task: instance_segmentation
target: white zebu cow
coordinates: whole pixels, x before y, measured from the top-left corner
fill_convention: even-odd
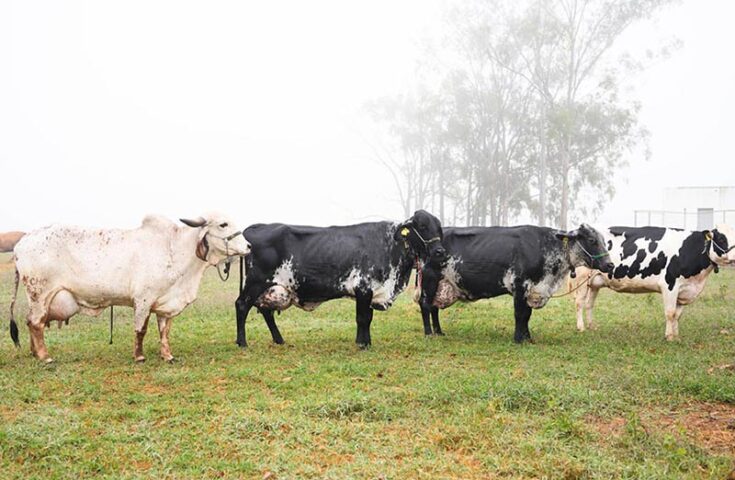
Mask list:
[[[587,327],[594,328],[592,311],[599,289],[606,287],[618,292],[633,293],[658,292],[662,294],[666,324],[665,336],[668,341],[678,337],[678,321],[685,305],[692,303],[703,290],[709,274],[720,266],[735,263],[735,253],[732,249],[735,242],[735,233],[728,225],[721,225],[711,231],[686,231],[678,229],[655,227],[613,227],[601,230],[606,240],[611,260],[617,265],[610,276],[582,267],[576,268],[576,278],[569,281],[570,288],[578,287],[575,293],[578,331],[585,331],[584,309],[587,313]]]
[[[135,361],[144,361],[143,342],[150,313],[156,313],[161,342],[160,355],[166,361],[173,360],[168,339],[172,319],[196,299],[200,282],[206,268],[230,257],[249,254],[250,246],[241,233],[227,218],[219,214],[211,214],[195,220],[181,220],[187,227],[179,226],[164,217],[147,215],[139,228],[130,230],[112,229],[90,229],[62,226],[50,226],[27,234],[15,247],[16,275],[10,322],[12,340],[18,345],[18,331],[13,312],[19,278],[25,286],[29,305],[28,320],[31,351],[41,361],[51,362],[44,341],[44,328],[51,320],[63,321],[78,313],[97,315],[105,308],[114,305],[133,307],[136,336],[134,353]]]

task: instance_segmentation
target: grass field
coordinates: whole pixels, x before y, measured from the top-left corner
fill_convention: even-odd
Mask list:
[[[531,329],[537,344],[517,346],[512,343],[513,324],[510,297],[455,306],[443,312],[444,338],[424,338],[417,308],[405,294],[389,312],[375,314],[372,350],[355,349],[354,304],[350,301],[329,302],[310,314],[292,308],[276,318],[288,344],[275,346],[261,317],[252,314],[248,326],[250,349],[241,352],[235,345],[234,304],[237,288],[236,277],[223,285],[211,270],[203,283],[198,301],[175,320],[170,341],[178,362],[169,365],[158,359],[158,337],[154,322],[146,340],[146,364],[132,362],[133,328],[129,309],[116,309],[115,344],[108,345],[108,318],[74,317],[67,328],[47,330],[47,345],[56,362],[46,367],[29,355],[25,295],[19,305],[22,349],[14,349],[6,325],[13,268],[5,255],[0,260],[0,478],[566,478],[726,478],[735,458],[735,371],[717,368],[735,360],[735,271],[712,276],[702,297],[683,314],[680,341],[666,344],[660,296],[631,296],[602,291],[597,306],[599,330],[576,333],[571,297],[556,299],[532,316]]]

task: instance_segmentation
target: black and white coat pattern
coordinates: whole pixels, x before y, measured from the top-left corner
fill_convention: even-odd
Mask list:
[[[567,232],[534,226],[445,228],[443,242],[448,258],[442,272],[433,301],[432,318],[434,333],[441,333],[438,310],[448,307],[457,301],[472,301],[508,294],[514,297],[515,327],[514,340],[518,343],[532,340],[528,326],[533,309],[542,308],[563,283],[569,272],[578,265],[588,265],[607,270],[612,268],[602,235],[584,223],[576,230]]]
[[[730,251],[733,235],[727,225],[711,231],[687,231],[678,229],[657,227],[611,227],[603,231],[615,268],[611,275],[600,274],[596,271],[586,268],[577,268],[577,279],[569,281],[578,287],[575,293],[578,331],[585,331],[584,312],[587,311],[587,327],[594,327],[593,308],[599,289],[607,287],[617,292],[636,293],[658,292],[662,294],[666,324],[665,337],[669,340],[675,339],[679,334],[678,323],[684,306],[693,302],[704,289],[708,275],[720,266],[735,263],[735,251]]]
[[[252,253],[246,260],[246,280],[236,304],[237,318],[237,345],[247,347],[245,328],[246,318],[252,307],[256,307],[264,317],[275,343],[283,343],[283,339],[276,325],[273,313],[294,306],[309,311],[326,301],[347,296],[356,300],[357,344],[363,348],[371,344],[370,327],[374,310],[387,310],[406,286],[412,269],[419,257],[427,264],[430,257],[443,258],[444,250],[441,243],[442,231],[439,219],[420,209],[409,219],[401,224],[386,222],[375,222],[344,226],[318,227],[277,224],[260,224],[249,227],[243,232],[252,245]]]

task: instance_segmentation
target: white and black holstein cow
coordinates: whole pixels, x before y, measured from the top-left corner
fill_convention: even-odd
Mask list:
[[[240,295],[236,302],[237,330],[237,344],[244,349],[247,345],[245,328],[246,319],[252,307],[256,307],[264,317],[275,343],[280,344],[284,342],[274,319],[274,311],[281,311],[293,305],[308,311],[331,299],[350,297],[356,300],[357,344],[363,349],[371,344],[370,327],[374,310],[386,310],[407,285],[412,268],[418,259],[428,264],[430,258],[442,260],[446,254],[442,245],[442,228],[438,219],[424,210],[418,210],[405,223],[377,222],[343,226],[318,227],[277,224],[259,224],[248,227],[243,233],[253,245],[253,253],[246,260],[246,279]],[[429,315],[427,303],[425,315]]]
[[[231,257],[249,254],[250,245],[231,221],[221,214],[211,214],[194,220],[180,220],[188,226],[178,226],[168,219],[158,216],[146,216],[140,227],[132,230],[110,229],[92,229],[64,226],[52,226],[27,233],[15,247],[16,275],[14,292],[10,310],[10,327],[12,340],[19,346],[18,330],[14,317],[14,308],[19,280],[25,285],[29,306],[27,322],[29,327],[31,352],[41,361],[51,362],[44,340],[44,327],[54,320],[62,322],[79,313],[97,315],[106,307],[117,305],[133,307],[136,337],[134,351],[135,361],[143,361],[143,341],[151,313],[156,313],[161,342],[160,355],[166,361],[173,361],[168,338],[172,319],[196,299],[200,282],[207,267],[215,265]]]
[[[533,309],[542,308],[563,283],[568,274],[577,266],[584,265],[611,272],[612,266],[602,235],[590,226],[583,224],[576,230],[566,232],[538,226],[445,228],[443,242],[448,259],[443,269],[431,310],[434,332],[441,334],[438,311],[451,305],[457,301],[472,301],[509,294],[514,298],[515,329],[514,342],[519,343],[532,340],[528,325]],[[430,325],[425,321],[425,333],[429,333]]]
[[[585,267],[577,268],[577,280],[570,280],[570,285],[577,282],[575,294],[577,317],[577,329],[585,331],[584,309],[587,313],[587,327],[594,327],[592,312],[599,289],[606,287],[618,292],[635,293],[658,292],[662,294],[666,324],[665,335],[667,340],[674,340],[678,335],[678,321],[685,305],[692,303],[704,289],[707,277],[720,266],[735,263],[735,253],[730,245],[735,238],[730,227],[724,226],[710,231],[686,231],[678,229],[657,227],[612,227],[603,231],[611,257],[616,265],[613,272],[607,276]]]

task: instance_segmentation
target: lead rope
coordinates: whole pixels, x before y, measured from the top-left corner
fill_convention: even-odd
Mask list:
[[[216,267],[218,275],[223,282],[228,281],[230,272],[230,267],[231,261],[224,262],[224,276],[220,269],[220,264],[217,264]],[[226,258],[230,259],[229,252],[229,241],[232,236],[224,238],[226,253]]]
[[[569,295],[574,292],[578,289],[584,284],[589,284],[594,277],[601,274],[600,270],[593,273],[591,272],[585,280],[580,281],[574,288],[563,294],[550,296],[550,298],[560,298]]]
[[[227,281],[229,279],[230,269],[230,262],[229,261],[224,263],[224,275],[220,269],[220,264],[217,264],[216,269],[218,273],[218,275],[223,282]]]

